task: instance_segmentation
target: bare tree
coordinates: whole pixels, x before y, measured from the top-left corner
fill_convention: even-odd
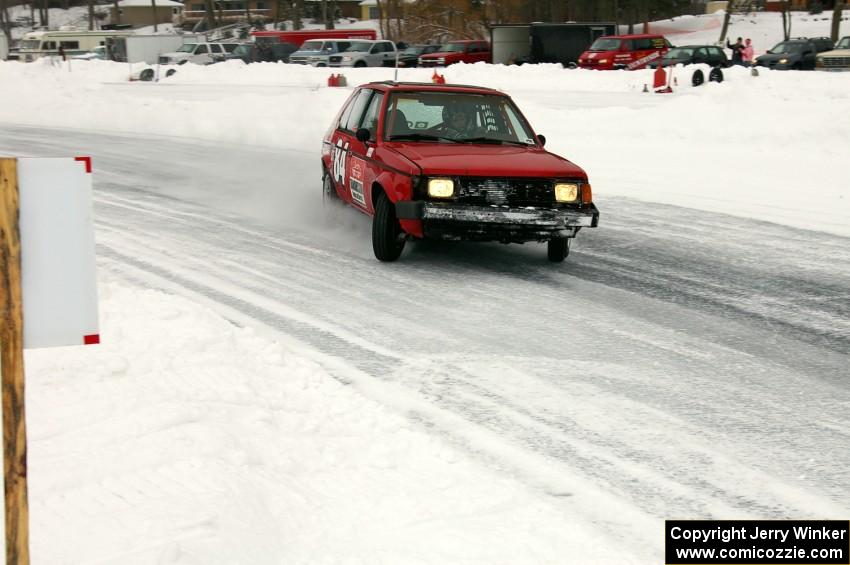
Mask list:
[[[94,30],[94,4],[93,0],[88,0],[88,26],[90,31]]]
[[[842,17],[842,13],[844,1],[840,0],[835,0],[833,14],[832,18],[831,33],[831,38],[833,42],[837,42],[839,38],[840,24]]]
[[[790,0],[784,0],[782,6],[782,16],[783,30],[784,40],[786,41],[790,39],[791,31],[791,21],[790,4]]]
[[[206,26],[208,30],[217,27],[214,7],[213,0],[205,0],[205,16]]]
[[[11,26],[9,20],[9,15],[7,9],[7,4],[6,0],[0,0],[0,24],[2,24],[2,32],[6,35],[8,44],[11,44]]]
[[[121,22],[121,11],[118,2],[118,0],[113,0],[113,4],[115,16],[115,22],[111,22],[114,23],[120,24]]]
[[[389,39],[389,35],[387,31],[384,26],[385,16],[384,3],[383,5],[382,0],[376,0],[377,9],[378,13],[379,21],[379,28],[382,38]]]
[[[151,0],[152,12],[154,31],[154,32],[158,32],[157,13],[156,0]]]
[[[303,27],[302,20],[302,16],[304,12],[303,0],[295,0],[293,6],[293,12],[291,18],[293,22],[293,29],[298,30]]]
[[[49,26],[49,0],[43,0],[42,5],[42,12],[40,17],[41,25],[46,28],[50,27]]]

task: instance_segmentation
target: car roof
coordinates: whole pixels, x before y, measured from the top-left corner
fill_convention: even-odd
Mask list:
[[[623,34],[621,35],[611,35],[601,36],[600,39],[636,39],[655,38],[659,38],[664,36],[660,34]]]
[[[432,92],[455,92],[507,96],[506,94],[497,90],[485,87],[471,85],[449,84],[419,83],[413,82],[375,81],[360,86],[376,88],[383,91],[390,92],[413,92],[417,91]]]
[[[712,47],[720,49],[719,48],[719,47],[715,45],[705,44],[697,44],[693,45],[682,45],[673,47],[674,49],[683,48],[697,48]]]

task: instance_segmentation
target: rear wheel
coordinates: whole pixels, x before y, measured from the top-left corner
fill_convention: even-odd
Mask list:
[[[554,262],[563,262],[569,254],[571,238],[555,238],[547,241],[547,252],[549,261]]]
[[[139,78],[142,81],[151,81],[153,80],[155,75],[153,69],[145,69],[140,73]]]
[[[365,67],[367,66],[366,62],[362,61],[357,61],[354,65],[354,67],[360,68]]]
[[[724,78],[723,71],[718,67],[714,67],[716,68],[712,68],[709,74],[709,82],[715,82],[719,83],[723,82]]]
[[[404,237],[397,218],[394,205],[383,192],[378,196],[372,226],[372,235],[373,249],[376,259],[385,262],[391,262],[397,260],[402,253],[405,243]]]

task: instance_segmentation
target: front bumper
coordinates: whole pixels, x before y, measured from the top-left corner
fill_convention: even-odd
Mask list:
[[[440,239],[513,242],[542,241],[562,237],[574,237],[581,227],[598,227],[599,211],[593,204],[586,204],[579,208],[562,209],[527,207],[521,208],[502,206],[479,206],[463,204],[423,201],[401,201],[396,204],[397,217],[402,220],[421,220],[425,237]]]

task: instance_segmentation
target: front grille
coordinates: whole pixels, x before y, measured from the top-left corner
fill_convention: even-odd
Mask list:
[[[159,64],[168,64],[169,62],[169,57],[161,56],[159,58]]]
[[[824,68],[850,68],[850,56],[846,57],[823,57],[822,59]]]
[[[301,64],[307,64],[308,62],[307,57],[290,57],[290,63]]]
[[[342,61],[342,56],[330,56],[329,59],[330,63],[341,63]]]
[[[555,204],[553,184],[550,180],[528,179],[478,178],[460,178],[457,202],[461,203],[479,205],[491,205],[517,207],[550,207]]]

